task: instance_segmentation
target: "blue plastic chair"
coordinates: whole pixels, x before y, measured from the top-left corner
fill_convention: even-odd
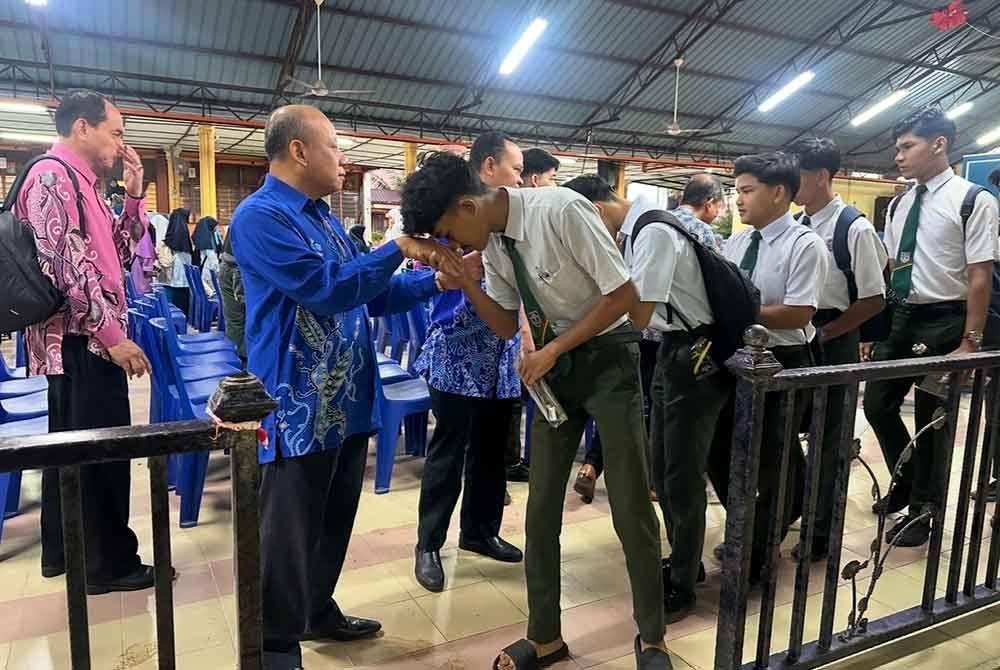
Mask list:
[[[0,402],[0,438],[22,437],[28,435],[48,434],[48,416],[43,416],[22,420],[15,420],[6,412],[6,408]],[[21,475],[20,471],[0,473],[0,501],[2,508],[0,515],[0,542],[2,539],[4,520],[16,515],[19,509]]]
[[[0,381],[7,381],[17,379],[21,379],[26,377],[26,367],[19,367],[15,366],[14,368],[9,367],[5,358],[1,353],[0,356]]]
[[[164,409],[164,420],[208,420],[207,405],[208,400],[222,378],[207,379],[191,382],[178,382],[180,368],[172,359],[163,356],[162,346],[155,355],[154,367],[159,369],[156,383],[163,387]],[[188,528],[197,526],[209,458],[209,452],[184,453],[177,460],[176,489],[181,498],[180,513],[180,528]],[[170,329],[162,318],[150,320],[150,325],[164,340],[169,338]]]
[[[172,328],[164,331],[169,353],[172,358],[176,359],[180,365],[184,365],[183,358],[194,356],[200,359],[203,355],[213,353],[218,355],[211,360],[205,360],[201,362],[230,362],[240,367],[241,363],[236,352],[235,346],[223,333],[221,337],[212,337],[194,340],[181,338]],[[165,295],[159,293],[158,300],[162,303],[165,299]],[[167,310],[161,308],[161,312]]]
[[[225,333],[218,331],[187,333],[185,321],[184,329],[176,328],[178,342],[185,343],[224,342],[231,343]],[[165,291],[159,290],[148,303],[152,305],[151,309],[145,302],[141,303],[145,312],[151,317],[160,317],[165,318],[176,309],[170,302]],[[175,326],[178,323],[175,318]]]
[[[4,399],[16,397],[47,390],[48,385],[46,376],[31,376],[33,377],[11,379],[6,381],[0,381],[0,399]]]
[[[217,314],[218,304],[214,301],[209,299],[202,282],[201,270],[191,265],[185,265],[185,272],[188,280],[195,316],[195,328],[202,332],[209,332]]]
[[[48,415],[48,395],[47,390],[0,400],[0,404],[6,421],[13,422],[42,417]]]
[[[431,408],[430,394],[426,383],[421,377],[382,387],[377,400],[380,404],[382,426],[377,438],[376,459],[375,493],[382,494],[389,491],[398,437],[405,420],[406,430],[405,439],[419,445],[426,445],[427,425],[427,414]],[[407,451],[422,451],[421,447],[409,447]]]
[[[15,336],[15,365],[17,369],[27,368],[27,355],[23,332],[22,331],[18,331]],[[26,373],[21,373],[17,376],[25,376]]]

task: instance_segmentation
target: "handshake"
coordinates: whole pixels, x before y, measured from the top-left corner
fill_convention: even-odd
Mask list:
[[[394,239],[404,256],[424,264],[437,270],[438,285],[445,290],[462,289],[471,285],[478,285],[484,275],[481,254],[477,251],[463,255],[457,250],[432,239],[418,238],[404,236]]]

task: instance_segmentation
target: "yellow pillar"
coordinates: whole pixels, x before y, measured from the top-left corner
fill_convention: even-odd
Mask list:
[[[406,143],[404,147],[404,175],[407,176],[414,172],[417,166],[417,153],[418,145],[414,143]]]
[[[167,175],[169,208],[171,212],[176,209],[182,207],[182,201],[175,157],[172,148],[166,150]]]
[[[199,126],[199,163],[200,193],[200,210],[199,215],[202,217],[209,216],[217,218],[217,203],[215,157],[216,145],[216,136],[214,126]]]
[[[616,193],[620,198],[625,198],[626,194],[626,187],[625,162],[618,162],[616,165]]]

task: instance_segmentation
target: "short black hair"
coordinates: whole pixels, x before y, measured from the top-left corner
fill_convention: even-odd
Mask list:
[[[954,146],[957,133],[956,124],[938,107],[928,107],[911,114],[895,125],[893,129],[893,137],[894,141],[906,133],[911,133],[919,137],[931,140],[941,136],[947,139],[949,148]]]
[[[786,152],[796,156],[801,169],[811,171],[817,171],[821,169],[827,169],[832,179],[838,173],[841,167],[841,155],[839,149],[834,141],[828,138],[808,137],[794,142],[786,148]]]
[[[496,160],[499,161],[503,155],[506,142],[514,143],[514,140],[506,133],[499,131],[490,131],[482,134],[477,137],[472,146],[470,151],[469,162],[474,170],[479,171],[487,158],[492,157]]]
[[[72,133],[72,127],[78,119],[82,118],[93,127],[107,120],[106,106],[109,101],[103,96],[98,93],[88,90],[78,89],[69,91],[63,97],[54,115],[54,121],[58,134],[62,137],[69,137]]]
[[[459,197],[486,193],[486,189],[476,173],[465,159],[447,152],[435,152],[426,156],[420,168],[407,177],[402,187],[401,208],[404,232],[408,234],[431,234],[440,219]]]
[[[306,140],[307,126],[304,115],[295,110],[290,110],[285,106],[272,111],[265,128],[265,140],[264,147],[266,156],[269,161],[285,158],[288,153],[288,146],[292,140]]]
[[[780,152],[770,152],[758,154],[741,156],[734,162],[734,178],[744,174],[749,174],[757,178],[760,182],[770,186],[782,185],[790,202],[799,190],[800,183],[799,164],[795,156]]]
[[[589,174],[577,177],[562,185],[565,187],[572,189],[592,202],[606,202],[617,199],[618,197],[613,188],[609,183],[597,174]]]
[[[1000,168],[990,173],[988,180],[993,186],[1000,188]]]
[[[714,199],[718,200],[722,198],[722,188],[721,183],[718,178],[709,173],[700,173],[691,177],[685,186],[680,200],[680,204],[685,204],[697,207],[703,207],[707,201]]]
[[[538,148],[532,148],[523,152],[523,163],[522,178],[526,179],[532,175],[537,174],[543,174],[553,169],[558,170],[560,166],[559,160],[545,150]]]

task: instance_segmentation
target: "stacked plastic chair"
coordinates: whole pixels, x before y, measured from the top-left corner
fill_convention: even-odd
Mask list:
[[[200,269],[190,265],[185,265],[184,268],[188,281],[191,299],[191,308],[193,325],[199,331],[203,333],[209,332],[219,312],[219,304],[214,300],[209,298],[205,290]]]
[[[382,426],[377,438],[376,457],[375,492],[380,495],[389,491],[398,437],[401,428],[405,427],[404,435],[406,453],[414,455],[424,455],[426,451],[428,413],[431,407],[429,390],[425,381],[416,375],[409,379],[390,384],[382,384],[378,398]],[[406,314],[390,317],[387,328],[396,332],[387,339],[397,362],[401,361],[403,346],[407,346],[408,366],[412,367],[426,338],[427,324],[427,310],[425,305],[417,305]]]
[[[0,438],[7,438],[48,433],[48,416],[47,381],[45,377],[29,377],[17,376],[15,371],[11,370],[1,355],[0,375],[3,379],[0,383]],[[0,540],[2,536],[4,520],[18,514],[20,505],[21,471],[0,473]]]

